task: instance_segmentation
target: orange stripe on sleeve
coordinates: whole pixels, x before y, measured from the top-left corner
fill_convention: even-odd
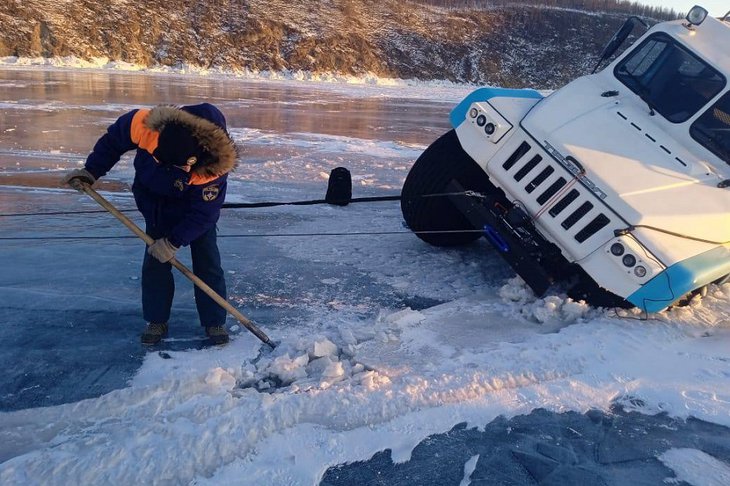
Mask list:
[[[152,154],[158,145],[159,136],[159,132],[150,129],[146,126],[145,122],[151,110],[141,109],[133,116],[131,127],[131,140],[139,147]]]

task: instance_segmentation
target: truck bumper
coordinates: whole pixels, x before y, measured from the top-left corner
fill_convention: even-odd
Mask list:
[[[449,197],[454,206],[467,218],[474,227],[483,229],[485,237],[512,268],[527,284],[537,296],[542,296],[554,282],[553,276],[547,271],[544,257],[545,248],[540,245],[548,245],[536,231],[529,225],[519,225],[514,219],[510,220],[508,210],[499,204],[496,197],[492,198],[488,196],[484,199],[468,197],[464,197],[464,188],[456,181],[451,181],[447,187],[447,192],[452,193]]]

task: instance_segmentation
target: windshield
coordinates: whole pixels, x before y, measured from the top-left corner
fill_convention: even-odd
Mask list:
[[[690,127],[690,135],[697,141],[727,163],[730,164],[730,92],[722,96],[719,101],[712,106],[699,117]]]
[[[659,33],[650,37],[618,64],[613,74],[625,85],[644,100],[647,104],[671,122],[676,123],[684,122],[695,114],[725,87],[725,78],[716,70],[667,35]]]

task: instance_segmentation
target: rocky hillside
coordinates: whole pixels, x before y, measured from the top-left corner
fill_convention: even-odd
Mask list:
[[[523,6],[485,9],[445,8],[413,0],[310,0],[302,3],[280,0],[211,0],[190,2],[186,0],[106,0],[3,0],[0,4],[0,56],[36,57],[73,56],[90,59],[101,57],[149,66],[186,64],[227,69],[282,70],[343,73],[357,75],[372,73],[383,77],[439,79],[514,87],[556,87],[593,67],[601,48],[627,15],[593,13],[570,9]]]

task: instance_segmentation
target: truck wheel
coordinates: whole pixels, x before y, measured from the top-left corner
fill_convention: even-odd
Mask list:
[[[420,233],[418,232],[474,230],[472,224],[456,209],[447,196],[422,197],[426,195],[445,193],[447,184],[455,179],[467,190],[482,192],[496,191],[486,174],[462,148],[455,131],[451,130],[439,138],[425,150],[413,165],[405,180],[401,195],[401,207],[403,216],[408,226],[423,241],[436,246],[456,246],[469,243],[479,238],[481,234],[477,232],[451,233]]]

